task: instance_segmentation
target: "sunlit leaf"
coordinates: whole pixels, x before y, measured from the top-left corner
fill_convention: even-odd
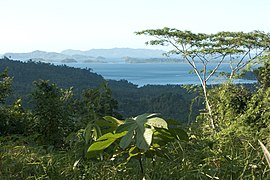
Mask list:
[[[148,128],[144,128],[144,131],[142,131],[143,129],[138,128],[137,131],[135,138],[136,136],[136,146],[141,149],[148,150],[150,146],[151,145],[153,132],[152,129]]]
[[[104,119],[118,126],[119,125],[123,124],[124,122],[122,120],[118,120],[117,118],[110,116],[106,116],[102,118],[104,118]]]
[[[107,148],[108,147],[118,139],[124,136],[127,132],[125,131],[123,132],[114,134],[110,132],[110,133],[105,134],[102,136],[88,148],[87,155],[87,157],[92,157],[96,155],[100,152]]]
[[[167,123],[164,119],[157,117],[152,117],[154,118],[150,118],[148,119],[146,124],[154,127],[163,128],[168,129],[168,127]]]
[[[126,121],[117,128],[116,132],[128,131],[128,133],[121,139],[120,143],[120,147],[124,149],[129,146],[133,138],[135,142],[135,143],[138,148],[146,150],[149,149],[150,145],[151,145],[153,132],[150,128],[146,128],[145,126],[146,124],[151,127],[152,126],[153,127],[158,126],[167,128],[167,124],[166,121],[160,118],[154,117],[158,114],[150,114],[146,113],[133,118],[126,119]]]

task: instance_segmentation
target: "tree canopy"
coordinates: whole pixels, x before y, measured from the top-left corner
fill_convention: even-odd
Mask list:
[[[152,36],[156,39],[146,42],[146,44],[155,45],[161,45],[163,46],[170,45],[174,48],[167,54],[177,54],[182,56],[193,68],[195,72],[199,77],[202,83],[206,82],[216,71],[219,67],[221,63],[225,61],[230,63],[231,67],[231,73],[229,77],[233,78],[238,71],[243,68],[249,63],[255,60],[259,57],[266,53],[270,48],[270,33],[265,33],[261,31],[255,31],[246,33],[244,32],[219,32],[215,34],[193,33],[190,31],[182,31],[177,29],[171,28],[165,28],[161,29],[153,29],[145,30],[135,33],[138,35],[143,35]],[[201,63],[205,65],[209,63],[213,63],[216,62],[217,64],[216,68],[212,70],[207,74],[207,69],[203,69],[203,77],[197,68],[196,63]]]
[[[229,63],[230,67],[230,74],[224,73],[231,81],[237,74],[237,73],[251,63],[252,63],[259,59],[264,55],[269,52],[270,46],[270,33],[266,33],[261,31],[255,31],[246,33],[244,32],[219,32],[214,34],[196,33],[189,31],[184,31],[172,28],[166,28],[161,29],[152,29],[136,32],[137,35],[143,35],[152,36],[156,39],[146,42],[146,44],[155,45],[160,45],[164,46],[168,45],[172,45],[172,50],[167,53],[168,55],[173,54],[180,55],[193,69],[193,70],[199,79],[203,89],[206,106],[209,115],[212,128],[215,129],[215,123],[214,125],[211,109],[211,105],[209,104],[207,90],[207,83],[212,76],[220,69],[221,64],[225,63]],[[214,63],[216,64],[213,69],[209,69],[208,63]],[[199,69],[197,64],[202,64],[204,68]]]

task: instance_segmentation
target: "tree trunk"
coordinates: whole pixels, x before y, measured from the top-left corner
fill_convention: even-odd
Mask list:
[[[205,82],[202,84],[204,96],[205,97],[206,107],[208,111],[209,115],[210,124],[213,129],[215,129],[215,126],[212,114],[211,106],[210,106],[207,93],[206,82]]]

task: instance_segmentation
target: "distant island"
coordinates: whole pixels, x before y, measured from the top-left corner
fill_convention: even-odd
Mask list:
[[[105,60],[106,58],[100,56],[98,57],[88,56],[76,54],[72,55],[67,55],[62,53],[50,52],[36,50],[36,51],[25,53],[4,53],[6,54],[2,55],[15,60],[25,61],[29,61],[29,60],[37,62],[41,62],[58,63],[79,63],[77,62],[84,63],[106,63]]]
[[[6,53],[0,56],[1,57],[6,57],[10,59],[22,61],[24,62],[29,61],[51,63],[61,64],[76,63],[80,63],[99,64],[108,63],[112,64],[117,63],[132,64],[147,63],[164,64],[187,63],[187,61],[182,58],[181,59],[181,55],[172,55],[169,57],[163,55],[167,52],[166,51],[154,49],[144,49],[122,48],[114,48],[110,49],[93,49],[85,51],[68,49],[61,52],[60,53],[56,52],[49,52],[37,50],[32,52],[22,53]],[[227,57],[224,59],[224,63],[235,63],[229,61],[231,60]],[[220,59],[213,59],[210,63],[218,63]],[[239,57],[236,55],[234,55],[236,61]]]
[[[37,62],[60,63],[176,63],[180,60],[167,58],[162,54],[167,53],[162,50],[144,49],[120,48],[113,48],[111,49],[92,49],[87,51],[73,50],[71,49],[65,50],[59,53],[55,52],[49,52],[37,50],[32,52],[22,53],[6,53],[1,56],[5,56],[11,59],[23,61],[29,61],[29,60]]]

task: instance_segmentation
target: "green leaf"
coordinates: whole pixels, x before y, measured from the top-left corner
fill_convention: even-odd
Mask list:
[[[148,150],[151,144],[152,140],[153,131],[149,128],[145,128],[145,124],[147,123],[149,119],[151,119],[147,125],[154,127],[152,125],[157,126],[159,122],[161,127],[166,126],[166,122],[160,118],[155,118],[154,116],[158,115],[156,114],[150,114],[146,113],[138,116],[134,118],[130,118],[125,120],[124,124],[122,124],[117,128],[116,132],[120,132],[127,131],[129,132],[121,139],[120,143],[120,147],[124,149],[128,147],[134,138],[137,147],[144,150]]]
[[[113,134],[114,133],[109,133],[105,134],[102,136],[88,148],[87,155],[88,158],[96,156],[98,153],[102,151],[108,147],[118,139],[124,136],[127,132],[125,130],[124,132]]]
[[[92,135],[93,140],[95,140],[95,141],[102,135],[100,127],[98,125],[94,124],[92,132],[93,132]]]
[[[141,149],[146,150],[148,150],[151,144],[152,140],[153,133],[152,129],[148,128],[141,129],[143,128],[138,128],[136,135],[136,146]]]
[[[155,116],[158,114],[154,114],[146,113],[133,118],[129,118],[125,120],[124,124],[122,124],[117,128],[116,132],[120,133],[118,132],[128,131],[128,133],[121,139],[120,144],[121,149],[125,149],[131,144],[132,140],[134,140],[137,147],[144,150],[148,150],[152,142],[153,135],[153,131],[154,127],[167,129],[169,127],[168,126],[165,120]]]
[[[159,128],[155,128],[155,131],[153,137],[153,147],[158,148],[162,146],[163,146],[169,142],[172,142],[176,140],[181,140],[188,141],[188,136],[186,132],[180,128],[170,129]]]
[[[98,137],[97,141],[101,141],[109,139],[118,139],[124,136],[124,134],[125,136],[127,132],[125,130],[124,132],[118,133],[110,133],[112,132],[108,133],[107,133],[103,135],[99,138]]]
[[[97,140],[101,135],[101,131],[99,127],[99,126],[96,125],[91,123],[88,123],[87,127],[85,129],[84,134],[85,144],[88,144],[92,138],[92,140]]]
[[[84,134],[85,144],[88,144],[91,138],[92,132],[93,124],[89,123],[85,129]]]
[[[87,152],[87,155],[86,155],[88,158],[96,156],[98,153],[102,151],[108,147],[113,143],[114,143],[116,139],[110,138],[112,139],[106,139],[108,140],[94,142],[89,148]]]
[[[94,123],[97,125],[101,127],[115,127],[115,128],[118,126],[114,126],[116,125],[112,123],[105,120],[99,119],[101,120],[98,120]]]
[[[164,119],[157,117],[152,117],[154,118],[150,118],[148,119],[146,124],[151,126],[161,128],[168,129],[168,127],[167,123]]]
[[[103,150],[111,145],[116,139],[112,138],[102,141],[98,141],[92,144],[88,150],[88,152],[93,151],[98,151]]]
[[[120,147],[123,149],[127,148],[130,144],[132,140],[137,128],[138,128],[138,126],[137,122],[133,119],[129,118],[130,119],[126,119],[126,121],[117,128],[116,132],[120,132],[127,131],[129,132],[121,139],[120,143]]]
[[[128,131],[128,133],[122,138],[120,142],[120,146],[122,149],[126,149],[130,144],[134,135],[134,131],[132,130],[133,131]]]
[[[110,116],[107,116],[103,117],[105,120],[111,122],[113,124],[114,124],[118,126],[124,123],[123,121],[119,120],[114,117]]]
[[[160,146],[161,146],[167,143],[175,140],[176,139],[174,135],[168,130],[163,128],[155,128],[154,137],[154,143]]]
[[[100,119],[96,121],[95,124],[98,125],[98,126],[103,128],[103,126],[105,130],[106,128],[106,132],[110,132],[115,131],[118,126],[119,125],[110,122],[104,119]]]
[[[151,118],[158,115],[159,114],[154,113],[150,114],[152,113],[147,113],[140,115],[136,117],[135,116],[135,120],[139,123],[137,124],[145,124],[147,121],[147,119]]]
[[[127,119],[126,119],[123,125],[122,123],[116,130],[117,133],[125,131],[132,131],[137,128],[137,124],[135,120],[133,119],[129,119],[131,118]]]

